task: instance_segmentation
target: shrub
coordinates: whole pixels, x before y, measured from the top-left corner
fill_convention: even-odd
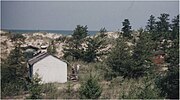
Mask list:
[[[42,90],[42,85],[40,84],[41,80],[42,79],[38,77],[40,76],[36,73],[33,77],[32,82],[31,82],[29,87],[30,97],[27,98],[34,99],[38,99],[42,98],[42,94],[41,96]]]
[[[175,39],[174,38],[172,47],[168,48],[167,52],[168,58],[167,56],[166,62],[169,63],[168,68],[168,70],[165,76],[161,76],[161,77],[157,79],[157,83],[158,87],[162,90],[162,95],[167,96],[166,98],[171,99],[178,99],[179,97],[179,39]]]
[[[105,55],[109,52],[107,51],[101,51],[101,50],[106,48],[106,46],[105,39],[103,39],[99,36],[92,38],[87,38],[86,42],[87,46],[85,50],[83,51],[82,60],[89,63],[92,62],[98,61],[99,59],[97,58],[100,58],[101,59],[103,55]]]
[[[47,84],[43,84],[42,87],[42,93],[46,94],[44,95],[46,96],[42,98],[54,99],[58,97],[58,93],[57,95],[58,91],[57,88],[54,83],[45,83]]]
[[[1,83],[2,81],[1,86],[2,86],[1,91],[1,95],[2,97],[0,98],[5,98],[7,96],[15,96],[23,93],[24,89],[24,84],[22,80],[18,80],[20,81],[13,81],[6,83],[5,81],[5,84],[2,80]]]
[[[141,82],[137,84],[135,83],[131,83],[131,85],[129,89],[130,89],[129,91],[125,91],[125,89],[123,89],[122,94],[121,92],[120,98],[127,99],[162,99],[162,97],[160,95],[160,91],[157,87],[155,83],[154,79],[150,79],[149,77],[144,77],[146,78],[140,78],[143,79],[139,81]]]
[[[24,60],[24,59],[22,51],[20,48],[20,46],[15,46],[15,49],[12,50],[6,60],[4,60],[1,64],[1,75],[2,97],[4,98],[6,96],[12,96],[17,95],[21,93],[26,89],[25,78],[24,76],[26,75],[26,67],[24,63],[23,64]]]
[[[25,39],[25,37],[21,34],[13,33],[15,34],[11,34],[10,39],[13,41],[22,41],[22,43]]]
[[[95,79],[93,75],[92,77],[91,73],[90,75],[87,80],[88,81],[84,81],[86,82],[82,84],[80,88],[79,95],[80,93],[80,98],[87,99],[95,99],[99,98],[102,92],[102,89],[98,83],[96,77]]]
[[[50,54],[56,54],[57,53],[56,48],[54,41],[53,39],[47,49],[47,52]]]
[[[131,57],[129,52],[129,48],[123,39],[119,38],[117,41],[117,43],[114,49],[113,49],[108,57],[106,62],[108,67],[109,67],[110,70],[112,70],[112,74],[109,74],[112,76],[113,73],[113,76],[122,76],[126,77],[127,75],[131,75],[134,73],[129,73],[129,71],[132,65],[130,64],[132,64]]]
[[[138,78],[148,74],[151,73],[154,67],[152,64],[151,60],[149,59],[152,54],[153,49],[154,45],[153,41],[151,39],[151,35],[147,33],[143,32],[142,34],[141,32],[139,39],[136,43],[136,44],[131,46],[127,45],[127,40],[123,38],[119,37],[116,42],[115,48],[113,48],[111,52],[106,61],[109,68],[111,69],[115,76],[121,76],[131,78]]]
[[[157,99],[160,98],[158,99],[162,98],[160,95],[160,91],[155,84],[150,81],[154,81],[152,80],[148,81],[148,80],[149,79],[145,80],[144,84],[145,84],[144,88],[141,88],[141,91],[139,95],[138,96],[139,99]]]

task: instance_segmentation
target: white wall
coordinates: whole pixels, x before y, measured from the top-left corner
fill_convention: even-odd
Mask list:
[[[61,61],[58,59],[50,55],[48,56],[34,64],[33,69],[33,74],[35,74],[37,72],[42,79],[43,83],[57,82],[62,83],[67,82],[67,64],[65,62]]]

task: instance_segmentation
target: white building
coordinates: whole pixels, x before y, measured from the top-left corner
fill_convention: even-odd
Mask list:
[[[29,74],[30,78],[33,77],[33,74],[34,76],[36,72],[41,78],[43,83],[50,83],[54,82],[63,83],[67,82],[67,63],[64,62],[59,59],[58,58],[54,56],[44,52],[45,53],[42,53],[36,56],[29,60],[28,59]]]

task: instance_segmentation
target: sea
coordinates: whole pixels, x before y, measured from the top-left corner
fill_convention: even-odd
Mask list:
[[[68,35],[72,35],[73,34],[73,30],[10,30],[3,29],[3,30],[13,33],[20,34],[29,33],[27,34],[31,33],[42,32],[52,33],[59,34]],[[100,31],[88,31],[88,35],[92,36],[93,35],[94,35]]]

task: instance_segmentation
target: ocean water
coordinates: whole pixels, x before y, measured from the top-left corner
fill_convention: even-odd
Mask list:
[[[22,34],[25,33],[29,33],[42,32],[53,33],[58,34],[69,35],[73,34],[73,30],[5,30],[8,31],[12,33]],[[88,34],[90,35],[94,35],[99,32],[97,31],[88,31]]]

